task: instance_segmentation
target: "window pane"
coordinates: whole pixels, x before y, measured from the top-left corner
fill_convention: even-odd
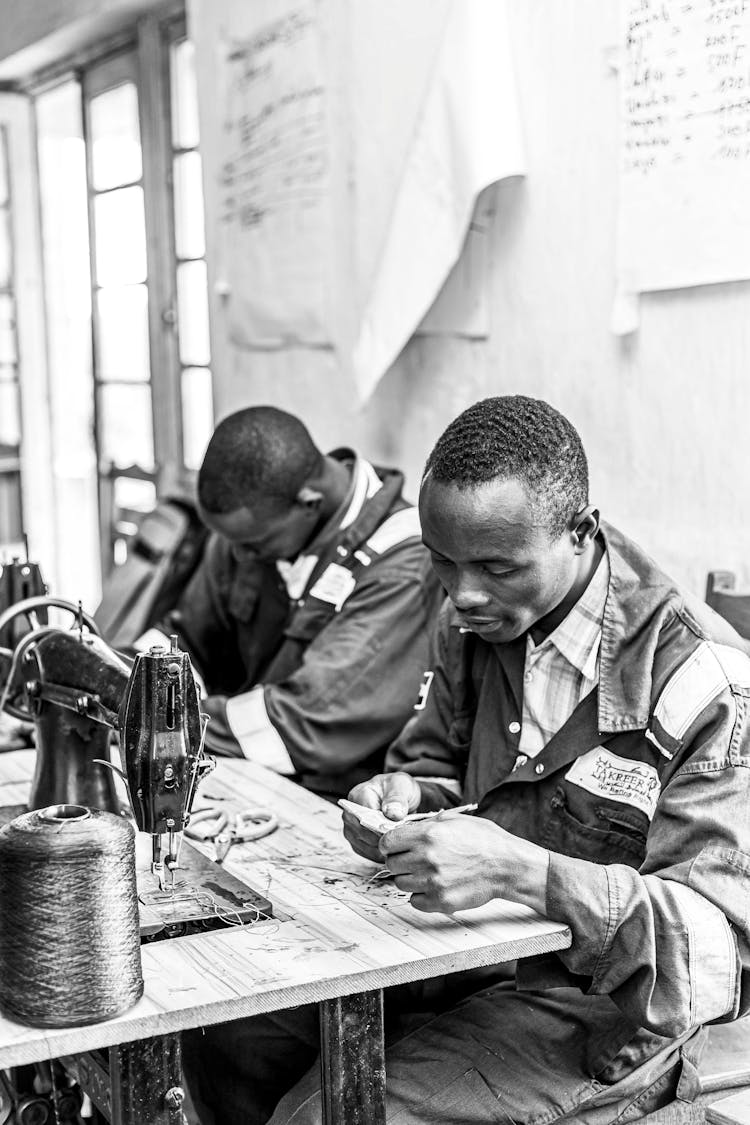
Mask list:
[[[90,102],[91,157],[93,188],[99,191],[140,180],[142,167],[137,94],[135,84],[128,82],[93,97]]]
[[[6,136],[6,129],[0,124],[0,205],[8,203],[8,197],[10,193],[8,171],[8,144]]]
[[[113,380],[144,382],[149,380],[148,293],[145,285],[124,287],[108,287],[99,291],[96,297],[98,314],[97,335],[98,376],[102,381]]]
[[[11,285],[11,246],[10,215],[8,209],[0,209],[0,289],[9,289]]]
[[[0,364],[13,364],[16,360],[16,351],[14,305],[12,296],[0,294]]]
[[[213,430],[212,373],[206,368],[188,368],[182,371],[182,405],[184,462],[187,468],[196,469],[200,467],[209,440]]]
[[[6,133],[4,127],[0,125],[0,205],[4,204],[8,201],[9,191],[9,180],[7,163],[6,140]]]
[[[198,152],[189,152],[177,156],[174,161],[174,175],[175,237],[177,258],[199,258],[205,255],[204,215],[204,205],[202,183],[201,158]]]
[[[11,558],[15,555],[20,555],[23,530],[21,514],[21,499],[20,476],[17,472],[1,472],[0,477],[0,534],[2,538],[3,554],[7,553],[6,557]]]
[[[20,416],[20,404],[18,386],[16,382],[0,382],[0,448],[5,447],[17,448],[20,444],[21,433]]]
[[[194,59],[194,46],[187,38],[171,47],[171,105],[173,146],[177,148],[192,148],[199,144],[199,130],[197,88]]]
[[[152,416],[150,386],[141,384],[126,385],[102,385],[99,390],[99,403],[101,443],[100,447],[103,460],[125,468],[135,464],[147,469],[153,467],[154,456],[153,451]]]
[[[180,360],[185,366],[194,365],[207,365],[210,361],[207,283],[206,264],[202,260],[178,265],[177,278],[179,348]]]
[[[114,504],[116,510],[123,509],[148,513],[156,506],[156,489],[153,482],[125,477],[116,477],[114,484]]]
[[[99,286],[138,283],[146,280],[146,248],[143,191],[140,187],[130,187],[96,197],[94,201],[96,278]]]

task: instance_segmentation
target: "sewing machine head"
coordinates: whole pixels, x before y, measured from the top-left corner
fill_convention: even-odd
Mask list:
[[[197,691],[188,655],[177,647],[177,638],[172,636],[170,649],[158,646],[136,656],[119,713],[120,753],[123,772],[127,781],[133,812],[138,829],[153,836],[153,869],[162,887],[174,885],[174,875],[178,862],[178,839],[187,824],[198,781],[214,766],[213,760],[204,758],[202,751],[205,722],[201,716]],[[163,836],[167,838],[166,852],[162,860]]]

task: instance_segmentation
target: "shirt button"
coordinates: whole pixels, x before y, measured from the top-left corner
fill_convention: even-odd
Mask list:
[[[508,729],[510,733],[514,734],[518,734],[521,729],[521,724],[517,721],[512,721],[509,725]]]
[[[544,771],[545,767],[543,763],[538,763],[535,767],[535,774],[541,775]]]
[[[533,674],[531,670],[529,670],[525,672],[524,677],[524,682],[528,683],[531,682],[532,678],[533,678]]]

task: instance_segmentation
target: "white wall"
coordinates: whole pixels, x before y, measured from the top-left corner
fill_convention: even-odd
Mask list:
[[[488,340],[414,338],[364,407],[357,405],[350,380],[333,353],[299,349],[265,352],[246,352],[230,345],[219,298],[213,308],[216,400],[219,416],[250,402],[271,402],[301,413],[322,445],[357,442],[367,454],[405,467],[413,496],[426,453],[447,422],[467,404],[488,394],[522,392],[548,399],[572,419],[582,434],[591,462],[592,496],[606,516],[640,541],[672,574],[702,594],[708,568],[735,568],[750,583],[750,520],[746,519],[745,485],[750,481],[750,447],[742,423],[750,414],[750,282],[643,296],[639,332],[625,339],[610,333],[617,192],[617,77],[610,64],[618,33],[617,0],[509,0],[521,106],[529,156],[527,177],[499,184],[492,238],[490,278],[491,330]],[[218,133],[215,57],[199,59],[210,230],[213,198],[211,137]]]

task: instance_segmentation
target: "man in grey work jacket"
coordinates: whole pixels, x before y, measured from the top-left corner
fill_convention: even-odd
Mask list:
[[[274,407],[259,406],[237,411],[218,424],[207,449],[198,479],[199,512],[212,534],[200,564],[162,630],[179,634],[210,694],[203,707],[212,716],[207,739],[208,749],[250,758],[326,796],[344,795],[352,785],[382,766],[385,750],[411,713],[427,655],[429,628],[434,624],[442,594],[421,543],[418,512],[402,498],[403,474],[374,467],[349,449],[323,455],[300,420]],[[146,633],[139,647],[154,642],[153,633]]]
[[[567,951],[519,962],[513,982],[446,978],[426,1005],[400,990],[387,997],[389,1028],[386,1067],[389,1123],[447,1125],[492,1122],[540,1125],[561,1121],[600,1125],[636,1119],[676,1098],[690,1100],[697,1094],[696,1065],[708,1021],[730,1020],[746,1009],[750,892],[750,757],[747,718],[750,664],[731,628],[675,586],[638,547],[604,523],[589,502],[586,458],[571,423],[543,402],[517,396],[485,400],[463,413],[441,437],[429,459],[419,499],[423,538],[450,601],[441,617],[436,653],[425,680],[424,702],[388,755],[387,771],[354,788],[350,798],[398,820],[410,810],[429,810],[478,801],[477,814],[411,822],[376,838],[347,812],[345,832],[358,853],[385,864],[417,910],[451,912],[506,897],[570,926],[573,942]],[[277,1105],[272,1124],[308,1125],[321,1119],[314,1071]],[[286,1015],[285,1035],[312,1050],[308,1012]],[[282,1058],[281,1013],[270,1049]]]

